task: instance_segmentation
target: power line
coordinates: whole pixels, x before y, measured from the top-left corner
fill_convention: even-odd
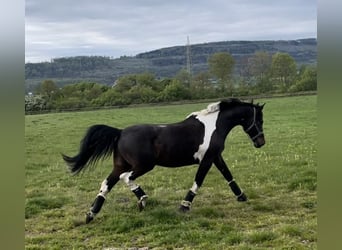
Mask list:
[[[192,73],[192,64],[191,49],[189,36],[187,36],[186,54],[187,71],[189,75],[189,79],[191,83]]]

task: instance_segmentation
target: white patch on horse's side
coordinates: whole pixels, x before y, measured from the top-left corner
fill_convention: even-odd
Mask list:
[[[108,183],[106,178],[102,183],[100,189],[100,191],[98,195],[103,197],[104,199],[105,197],[105,195],[109,192],[108,187]]]
[[[190,190],[195,194],[197,193],[197,191],[199,188],[196,182],[196,180],[193,184],[193,185]]]
[[[203,143],[199,146],[198,151],[194,153],[193,157],[201,162],[206,152],[209,147],[211,139],[213,133],[216,129],[216,123],[219,112],[218,113],[219,108],[217,103],[215,104],[209,105],[206,111],[206,112],[201,111],[194,117],[197,119],[204,125],[205,132],[204,133]],[[211,108],[209,113],[209,107]]]
[[[133,182],[133,181],[128,178],[132,175],[133,171],[129,172],[125,172],[120,175],[120,179],[123,180],[130,189],[130,190],[134,190],[139,187],[138,185]]]

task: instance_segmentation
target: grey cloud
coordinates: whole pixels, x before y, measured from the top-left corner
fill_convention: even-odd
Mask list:
[[[192,43],[199,43],[223,40],[286,39],[292,39],[316,36],[316,3],[312,1],[298,1],[294,0],[284,1],[258,1],[236,0],[232,1],[218,0],[207,1],[201,0],[184,1],[180,0],[169,1],[149,0],[116,0],[96,1],[90,0],[75,1],[63,0],[56,1],[34,0],[26,0],[26,61],[37,61],[62,56],[85,55],[105,55],[117,57],[123,55],[133,55],[137,53],[168,46],[182,45],[186,43],[186,36],[189,35]]]

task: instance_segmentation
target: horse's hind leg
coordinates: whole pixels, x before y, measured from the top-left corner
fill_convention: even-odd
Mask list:
[[[86,223],[88,223],[93,220],[96,214],[99,213],[103,205],[107,195],[113,187],[119,180],[118,174],[117,176],[114,171],[102,182],[100,190],[95,199],[90,209],[86,215]]]
[[[134,167],[131,171],[122,173],[120,176],[120,178],[130,189],[135,195],[137,197],[138,201],[138,207],[141,212],[144,209],[146,205],[146,201],[148,197],[141,187],[134,182],[134,180],[140,176],[141,176],[152,169],[153,169],[153,167],[149,168],[140,168]]]
[[[227,181],[232,191],[235,195],[236,196],[238,201],[247,201],[247,197],[235,181],[232,175],[223,159],[221,155],[214,161],[215,166],[216,166]]]

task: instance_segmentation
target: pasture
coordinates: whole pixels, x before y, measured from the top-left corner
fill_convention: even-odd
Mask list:
[[[95,124],[104,124],[120,128],[139,123],[170,123],[182,120],[190,113],[205,108],[208,103],[147,107],[140,107],[81,112],[25,116],[26,174],[25,195],[25,243],[26,249],[225,249],[317,249],[317,111],[316,106],[317,96],[292,97],[258,100],[266,103],[264,110],[264,131],[267,145],[259,149],[255,148],[241,127],[234,128],[228,136],[223,156],[237,182],[244,191],[249,200],[243,203],[237,202],[227,183],[215,167],[211,168],[193,203],[191,211],[185,214],[178,212],[178,206],[193,183],[197,166],[172,169],[158,167],[136,180],[149,196],[145,210],[141,212],[138,211],[136,198],[124,184],[119,182],[108,195],[102,210],[91,224],[85,224],[85,215],[99,190],[101,182],[110,173],[112,166],[111,159],[100,162],[96,166],[77,176],[71,176],[59,153],[73,155],[78,152],[79,143],[88,127]]]

